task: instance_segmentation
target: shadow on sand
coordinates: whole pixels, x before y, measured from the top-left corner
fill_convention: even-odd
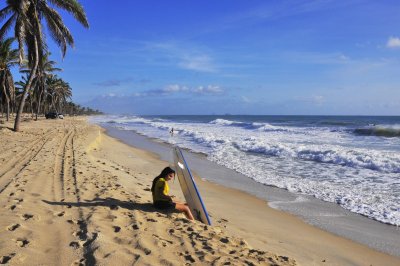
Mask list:
[[[14,130],[13,127],[9,127],[5,125],[0,123],[0,129],[8,129],[12,131]]]
[[[62,201],[60,202],[56,202],[45,200],[41,200],[46,204],[59,206],[76,207],[80,208],[81,207],[97,207],[101,206],[110,208],[112,210],[116,210],[119,208],[130,210],[139,210],[147,212],[155,212],[167,214],[177,212],[173,209],[167,210],[161,210],[154,207],[152,203],[139,203],[131,201],[123,201],[109,197],[105,198],[98,198],[98,197],[91,200],[86,200],[79,202],[66,202]]]

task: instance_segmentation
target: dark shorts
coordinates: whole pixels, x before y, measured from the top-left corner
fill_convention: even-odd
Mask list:
[[[155,203],[154,201],[154,206],[159,209],[175,209],[176,203],[169,201],[156,201]]]

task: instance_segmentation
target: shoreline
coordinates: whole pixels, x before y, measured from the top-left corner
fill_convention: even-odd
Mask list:
[[[87,123],[86,117],[74,117],[61,120],[42,120],[23,123],[20,132],[12,132],[9,128],[9,123],[0,126],[0,146],[4,152],[0,153],[0,263],[14,265],[162,265],[179,265],[190,264],[213,265],[239,264],[264,265],[298,265],[293,258],[252,247],[243,239],[230,234],[221,226],[207,226],[197,222],[190,223],[183,214],[169,211],[159,211],[153,207],[150,189],[151,181],[165,166],[165,162],[158,159],[147,151],[134,148],[106,135],[101,127]]]
[[[358,214],[352,213],[333,203],[326,202],[309,196],[295,194],[282,189],[263,185],[262,187],[268,187],[268,192],[275,191],[273,196],[266,197],[251,193],[249,195],[261,200],[271,206],[282,211],[293,213],[292,209],[297,208],[302,204],[306,204],[306,207],[301,206],[301,210],[294,213],[297,219],[303,220],[307,223],[317,227],[324,231],[329,232],[341,237],[360,243],[380,252],[399,257],[399,250],[396,248],[400,242],[396,235],[400,235],[400,231],[397,227],[379,222]],[[156,153],[164,160],[169,160],[168,155],[164,151],[170,149],[171,145],[133,132],[130,134],[136,134],[140,139],[133,138],[133,142],[140,142],[140,148]],[[204,156],[189,152],[185,150],[185,156],[189,163],[192,171],[201,176],[208,176],[200,174],[197,168],[203,168],[210,167],[211,161],[207,164],[199,165],[198,159],[192,157],[200,157],[200,160],[207,160]],[[123,135],[128,133],[122,133],[119,137],[114,130],[124,131],[110,127],[106,127],[106,132],[126,143],[135,146],[132,141],[127,141]],[[306,208],[312,208],[317,208],[318,211],[308,213],[307,215],[300,214]],[[221,185],[220,181],[206,179],[216,185]],[[317,224],[310,222],[310,217],[317,220]],[[233,186],[234,189],[245,190],[243,187]],[[310,202],[296,202],[299,197],[304,201],[306,200]],[[156,148],[152,145],[160,145],[166,148]],[[325,227],[319,225],[328,221],[328,225]],[[332,230],[335,222],[340,225]],[[292,199],[287,199],[287,194],[292,195]],[[149,145],[142,139],[147,139],[149,143],[154,143]],[[370,230],[377,230],[371,236]],[[360,226],[359,230],[354,227]],[[217,166],[220,168],[226,168],[222,166]],[[249,190],[243,192],[248,194]],[[318,213],[324,210],[324,213]],[[233,170],[228,169],[231,173]],[[387,244],[391,241],[391,245]],[[281,193],[285,194],[282,197]],[[345,230],[341,231],[343,227]]]
[[[214,265],[234,264],[279,265],[399,265],[400,258],[382,253],[308,225],[297,217],[271,208],[265,202],[246,193],[209,182],[197,177],[197,183],[206,205],[212,216],[213,227],[198,222],[190,223],[182,213],[162,212],[153,207],[150,190],[151,180],[169,163],[155,153],[133,147],[105,134],[105,129],[87,122],[86,118],[80,117],[61,120],[42,120],[23,123],[21,132],[13,133],[5,125],[0,127],[0,146],[5,150],[0,155],[0,203],[1,208],[0,231],[0,261],[15,265],[99,265],[181,265],[185,264]],[[171,194],[183,199],[178,182],[171,182]]]

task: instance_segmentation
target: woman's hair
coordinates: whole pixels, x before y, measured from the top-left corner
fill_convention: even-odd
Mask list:
[[[154,178],[151,189],[152,193],[154,193],[155,185],[160,178],[164,178],[170,174],[173,173],[175,174],[175,172],[172,168],[168,167],[167,167],[162,170],[162,172],[158,176]]]

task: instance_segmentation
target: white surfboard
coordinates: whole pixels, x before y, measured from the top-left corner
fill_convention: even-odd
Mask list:
[[[211,221],[209,217],[199,191],[192,176],[189,168],[186,162],[182,152],[179,147],[175,147],[173,151],[176,171],[181,188],[184,195],[187,203],[195,219],[200,221],[206,224],[211,225]]]

